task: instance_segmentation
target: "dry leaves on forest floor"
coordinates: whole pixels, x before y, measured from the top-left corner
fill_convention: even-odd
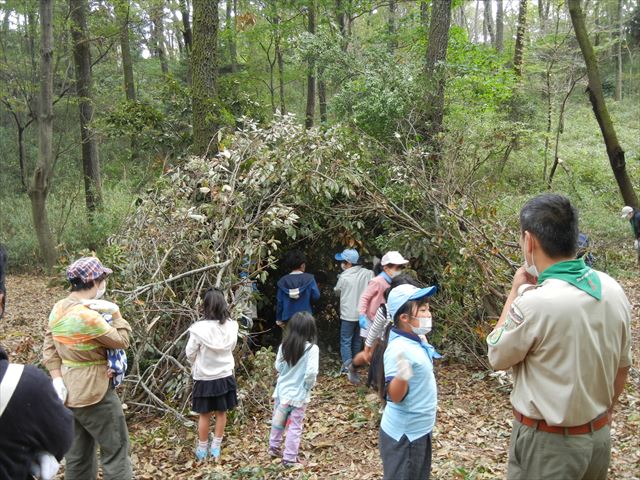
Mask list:
[[[286,470],[267,456],[270,412],[266,410],[240,424],[231,414],[223,446],[223,461],[220,465],[196,464],[193,460],[195,430],[176,423],[173,418],[132,414],[128,419],[132,441],[132,453],[137,478],[146,480],[163,478],[184,479],[316,479],[335,478],[380,479],[382,470],[377,448],[379,409],[377,398],[363,387],[353,387],[342,377],[335,377],[337,363],[324,357],[320,377],[307,412],[300,456],[309,463],[305,469]],[[505,474],[511,419],[507,388],[487,372],[475,371],[463,365],[442,363],[436,368],[439,393],[438,419],[434,433],[432,479],[480,479],[503,478]],[[0,340],[14,361],[34,362],[39,359],[44,325],[50,308],[64,293],[60,288],[48,289],[43,277],[9,276],[7,285],[9,292],[7,315],[0,325]],[[638,409],[640,398],[638,369],[634,368],[616,411],[613,427],[611,479],[640,479],[640,416]],[[640,325],[638,314],[640,307],[640,288],[628,282],[624,285],[633,306],[634,361],[636,365],[639,357]]]

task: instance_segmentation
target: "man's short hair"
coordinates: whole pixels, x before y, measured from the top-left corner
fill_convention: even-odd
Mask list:
[[[570,200],[562,195],[554,194],[543,194],[530,199],[522,208],[520,214],[521,232],[528,231],[536,237],[540,244],[543,251],[551,258],[570,257],[575,256],[579,232],[578,225],[578,212],[571,204]]]
[[[305,254],[301,251],[297,250],[289,251],[285,259],[285,264],[288,270],[292,271],[297,269],[301,267],[301,265],[306,263],[306,258]]]

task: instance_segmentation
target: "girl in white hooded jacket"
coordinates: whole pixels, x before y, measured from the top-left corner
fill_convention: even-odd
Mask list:
[[[205,460],[210,456],[217,462],[220,458],[222,441],[226,420],[226,412],[237,406],[237,387],[234,375],[234,364],[233,351],[237,343],[238,331],[238,323],[230,319],[227,304],[221,291],[215,288],[211,288],[203,294],[203,320],[195,322],[189,329],[190,336],[186,348],[186,356],[192,367],[192,374],[194,381],[192,399],[192,410],[199,413],[198,430],[198,443],[195,451],[196,459],[200,461]],[[213,438],[209,444],[209,431],[212,412],[215,416],[215,429]]]

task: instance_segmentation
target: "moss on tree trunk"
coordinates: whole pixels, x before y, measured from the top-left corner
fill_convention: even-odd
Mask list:
[[[192,66],[193,140],[194,153],[198,155],[213,154],[217,153],[217,139],[215,139],[219,125],[219,110],[217,99],[218,56],[217,41],[219,25],[217,0],[193,0],[193,45],[191,58]]]

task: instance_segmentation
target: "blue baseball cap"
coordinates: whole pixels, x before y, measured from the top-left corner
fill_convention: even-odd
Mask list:
[[[345,249],[344,251],[335,255],[335,259],[338,261],[344,261],[348,262],[352,264],[357,264],[359,260],[359,255],[356,249]]]
[[[404,284],[396,287],[391,290],[388,296],[387,305],[387,309],[390,316],[394,318],[396,313],[409,301],[416,300],[434,295],[437,290],[437,286],[432,286],[424,288],[419,288],[409,284]]]

